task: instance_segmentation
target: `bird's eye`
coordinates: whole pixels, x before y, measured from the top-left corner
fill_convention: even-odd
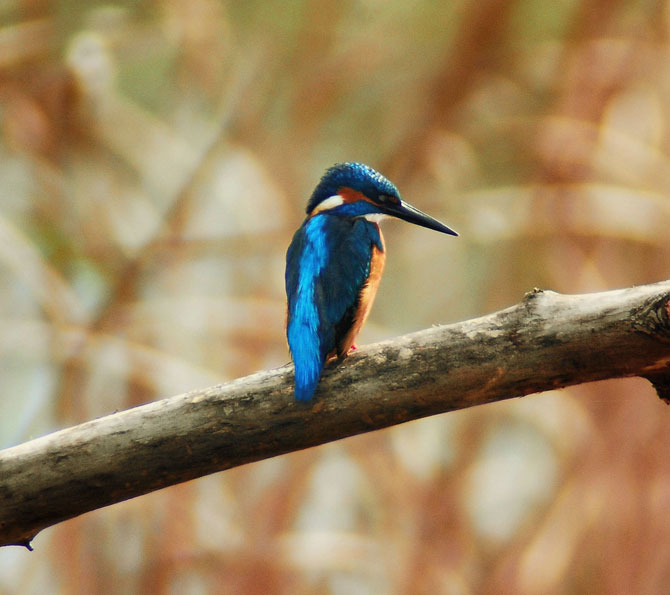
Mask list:
[[[399,200],[396,196],[380,194],[379,197],[380,202],[385,203],[395,204],[399,204]]]

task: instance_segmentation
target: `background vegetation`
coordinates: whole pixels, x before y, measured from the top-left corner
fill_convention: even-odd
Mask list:
[[[325,168],[337,161],[362,160],[388,174],[409,201],[460,231],[458,240],[400,223],[386,224],[388,268],[362,343],[486,313],[513,303],[535,286],[571,293],[613,288],[670,278],[670,167],[670,7],[667,2],[489,0],[444,2],[156,0],[152,2],[5,0],[0,9],[0,446],[10,446],[59,427],[285,363],[283,256],[312,188]],[[15,547],[0,551],[0,593],[449,593],[665,593],[670,582],[670,412],[642,379],[590,385],[449,414],[221,473],[86,515],[39,534],[33,554]]]

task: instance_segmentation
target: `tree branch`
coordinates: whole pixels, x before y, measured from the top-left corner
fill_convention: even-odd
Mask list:
[[[670,396],[670,280],[657,284],[595,294],[568,296],[535,289],[514,307],[474,320],[434,328],[362,348],[325,373],[313,404],[298,404],[292,396],[292,366],[261,372],[229,383],[154,402],[65,429],[0,452],[0,545],[26,545],[41,529],[98,508],[217,471],[442,412],[590,381],[631,376],[647,377],[667,401]]]

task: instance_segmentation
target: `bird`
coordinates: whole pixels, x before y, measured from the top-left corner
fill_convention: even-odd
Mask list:
[[[316,186],[306,206],[306,217],[295,233],[286,253],[285,281],[287,300],[286,335],[295,370],[294,393],[296,401],[307,402],[312,400],[326,363],[333,358],[342,359],[349,353],[371,309],[384,268],[386,249],[379,223],[384,217],[393,217],[449,235],[458,236],[457,232],[404,201],[395,185],[374,169],[362,163],[350,162],[335,164],[327,170]]]

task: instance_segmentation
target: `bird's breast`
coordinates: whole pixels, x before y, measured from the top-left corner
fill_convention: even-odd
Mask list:
[[[344,357],[352,347],[366,320],[372,308],[384,269],[386,256],[383,236],[377,224],[372,223],[376,228],[376,235],[378,239],[371,244],[371,251],[367,277],[359,289],[356,308],[351,326],[338,343],[337,348],[338,357]]]

